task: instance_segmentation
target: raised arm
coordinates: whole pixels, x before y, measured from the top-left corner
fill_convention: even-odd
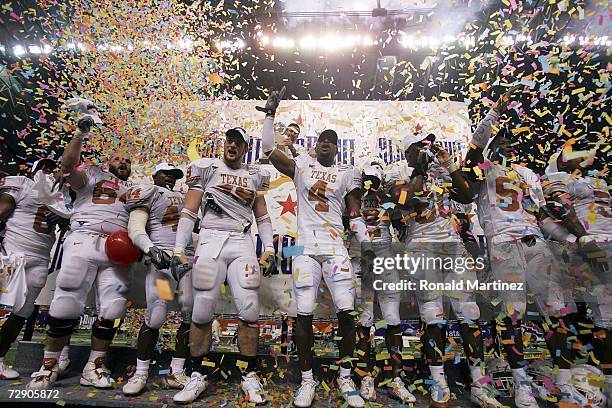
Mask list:
[[[263,129],[262,140],[262,149],[276,169],[285,175],[293,178],[295,174],[295,162],[282,152],[275,148],[274,133],[274,119],[277,108],[281,101],[285,91],[285,86],[279,91],[271,91],[264,108],[259,108],[257,109],[266,113]]]
[[[435,151],[438,164],[447,170],[452,180],[452,190],[450,196],[451,199],[463,204],[468,204],[472,202],[474,194],[470,184],[468,180],[461,170],[461,168],[455,164],[451,155],[446,150],[439,146],[434,146],[436,147]]]
[[[66,180],[74,190],[79,190],[86,184],[87,178],[84,172],[77,169],[80,162],[80,158],[83,140],[89,133],[94,122],[89,118],[81,118],[78,123],[77,128],[73,137],[64,150],[61,162],[62,171],[66,176]]]
[[[483,152],[491,137],[493,125],[497,123],[501,114],[505,112],[510,102],[510,90],[506,93],[502,94],[498,100],[493,105],[482,121],[478,125],[472,136],[467,154],[465,160],[465,166],[471,169],[484,162],[484,157]],[[466,176],[469,181],[474,182],[480,181],[477,172],[470,170]]]

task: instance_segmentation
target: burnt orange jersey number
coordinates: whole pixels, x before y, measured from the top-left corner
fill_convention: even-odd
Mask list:
[[[180,217],[180,213],[177,206],[168,206],[161,220],[161,224],[164,226],[171,226],[174,233],[175,231],[176,233]]]
[[[35,219],[33,225],[33,229],[37,232],[43,234],[49,234],[50,232],[49,228],[46,221],[46,218],[49,213],[49,211],[46,206],[40,206],[37,211],[35,215]]]
[[[322,212],[329,212],[329,204],[328,199],[326,195],[327,189],[327,182],[319,180],[308,190],[308,200],[316,202],[315,206],[315,210]]]
[[[102,180],[97,183],[94,190],[92,198],[92,202],[95,204],[114,204],[117,198],[117,192],[113,188],[105,187],[104,188],[104,184],[108,182],[106,180]]]
[[[518,193],[515,189],[509,188],[504,187],[504,183],[512,185],[513,183],[512,179],[504,176],[499,176],[496,180],[496,194],[501,197],[509,197],[511,200],[510,204],[503,206],[498,206],[501,210],[509,212],[517,211],[520,207],[518,197]]]

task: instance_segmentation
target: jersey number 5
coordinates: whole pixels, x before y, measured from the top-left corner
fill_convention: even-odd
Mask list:
[[[509,188],[504,188],[504,183],[512,184],[512,180],[507,177],[501,176],[496,179],[496,194],[501,197],[508,197],[511,199],[511,203],[505,206],[498,206],[501,210],[509,212],[513,212],[518,210],[520,206],[518,199],[518,193],[515,189]]]
[[[327,189],[327,182],[318,179],[308,191],[308,200],[316,202],[315,206],[315,210],[322,212],[329,212],[329,204],[328,199],[326,195]]]

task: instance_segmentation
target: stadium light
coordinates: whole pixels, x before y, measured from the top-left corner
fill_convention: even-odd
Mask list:
[[[26,49],[21,45],[17,45],[13,47],[13,51],[14,55],[18,57],[23,55],[26,53]]]

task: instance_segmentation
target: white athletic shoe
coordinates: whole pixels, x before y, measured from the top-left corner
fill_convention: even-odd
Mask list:
[[[306,408],[311,406],[315,396],[316,389],[318,382],[314,380],[302,380],[300,387],[297,391],[293,403],[295,407],[302,408]]]
[[[145,389],[148,378],[148,375],[144,374],[135,373],[128,381],[123,387],[122,390],[124,395],[137,395]]]
[[[19,377],[19,373],[15,370],[13,369],[8,367],[8,365],[4,359],[0,360],[0,379],[9,380],[15,379]]]
[[[498,394],[497,390],[489,384],[483,384],[476,382],[471,385],[471,393],[470,398],[472,403],[482,408],[500,408],[504,406],[495,398]]]
[[[374,379],[373,377],[368,375],[368,376],[363,377],[361,381],[360,392],[361,397],[366,401],[376,401],[376,391]]]
[[[558,397],[560,403],[571,404],[577,405],[581,407],[591,406],[591,402],[586,396],[579,392],[573,384],[563,384],[561,385],[556,385],[559,389]]]
[[[346,401],[350,407],[355,408],[361,408],[365,406],[365,402],[364,401],[359,394],[353,381],[350,377],[338,377],[338,384],[341,392]]]
[[[177,393],[173,398],[173,401],[177,403],[190,403],[197,399],[200,395],[204,392],[208,385],[207,376],[195,371],[194,371],[182,390]]]
[[[169,389],[183,389],[185,385],[189,379],[186,375],[184,370],[176,373],[172,373],[164,375],[161,380],[163,387]]]
[[[68,355],[61,354],[58,363],[58,374],[60,377],[63,376],[68,373],[68,371],[70,364],[70,360]]]
[[[241,386],[242,390],[246,396],[249,403],[253,403],[256,405],[263,405],[267,403],[267,400],[264,394],[264,390],[262,385],[256,373],[255,372],[251,372],[242,377]]]
[[[84,386],[91,386],[104,389],[108,388],[112,388],[112,384],[114,381],[110,376],[110,371],[103,365],[104,357],[97,357],[94,362],[88,361],[84,368],[80,380],[80,384]]]
[[[405,385],[404,381],[399,377],[395,377],[392,382],[387,385],[389,388],[389,394],[391,397],[400,401],[403,403],[416,403],[416,398],[413,394],[409,392]]]
[[[434,380],[434,382],[431,386],[430,389],[431,407],[447,407],[449,403],[451,395],[446,379],[445,378],[441,381]]]
[[[522,383],[517,388],[515,383],[514,396],[514,400],[517,408],[540,408],[534,396],[534,391],[527,383]]]
[[[32,379],[28,384],[26,388],[29,389],[47,389],[51,387],[58,378],[58,365],[56,359],[47,359],[47,361],[43,361],[43,365],[39,371],[35,372],[31,375]]]

